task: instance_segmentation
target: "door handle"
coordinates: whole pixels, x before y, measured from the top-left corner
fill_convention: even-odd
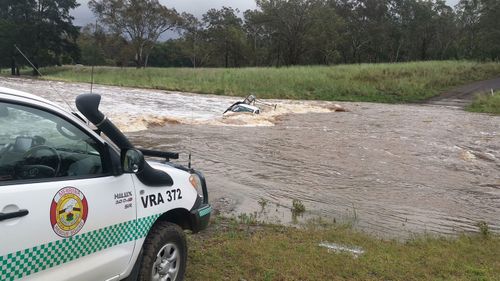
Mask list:
[[[0,221],[6,220],[14,218],[21,217],[25,216],[29,214],[29,211],[25,209],[21,209],[21,210],[15,212],[5,213],[1,213],[0,211]]]

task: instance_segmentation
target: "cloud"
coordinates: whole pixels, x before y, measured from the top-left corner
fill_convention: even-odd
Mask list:
[[[249,9],[255,9],[256,7],[255,0],[158,0],[164,5],[170,8],[174,8],[179,12],[188,12],[193,14],[198,17],[200,17],[207,11],[212,8],[220,8],[224,6],[229,7],[236,8],[243,12]],[[80,26],[95,22],[95,17],[88,7],[88,0],[77,0],[81,5],[71,13],[75,17],[74,24]],[[458,0],[446,0],[447,4],[453,7],[458,3]]]
[[[198,17],[200,17],[208,10],[212,8],[220,8],[225,6],[239,9],[241,13],[249,9],[255,9],[256,5],[254,0],[179,0],[158,0],[164,5],[170,8],[175,8],[179,12],[188,12],[193,14]],[[71,13],[75,19],[73,24],[80,26],[95,22],[95,17],[88,7],[88,0],[77,0],[80,6]]]

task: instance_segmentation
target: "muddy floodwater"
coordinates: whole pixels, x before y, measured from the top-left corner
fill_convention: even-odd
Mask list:
[[[221,112],[238,98],[185,94],[102,86],[96,86],[94,91],[103,94],[102,107],[128,134],[133,143],[143,147],[180,152],[182,157],[175,162],[186,164],[188,152],[192,152],[193,166],[205,172],[209,186],[211,201],[222,214],[237,215],[243,213],[256,215],[259,219],[285,223],[292,222],[291,210],[293,199],[300,200],[307,209],[304,217],[298,219],[319,218],[327,222],[348,222],[367,232],[392,237],[403,237],[419,233],[452,234],[477,231],[479,222],[487,222],[491,231],[500,232],[500,117],[466,112],[457,109],[439,106],[411,105],[390,105],[366,103],[339,103],[350,112],[333,112],[332,103],[276,101],[281,111],[256,119],[251,116],[221,119]],[[35,93],[60,103],[64,99],[73,100],[77,93],[88,92],[88,85],[80,84],[0,78],[0,85]]]

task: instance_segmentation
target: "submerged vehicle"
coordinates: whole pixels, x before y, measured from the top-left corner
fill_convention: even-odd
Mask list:
[[[275,104],[271,104],[257,100],[255,96],[253,95],[249,95],[242,101],[240,101],[236,102],[229,107],[224,111],[223,115],[227,115],[237,113],[242,113],[259,114],[261,113],[261,109],[255,104],[258,104],[262,106],[272,107],[272,108],[276,109],[277,105]]]
[[[137,149],[126,137],[98,108],[102,97],[96,94],[84,94],[77,97],[76,104],[79,112],[69,112],[56,104],[34,95],[6,88],[0,89],[0,280],[70,280],[75,281],[98,280],[161,280],[178,281],[183,280],[187,261],[187,245],[184,229],[196,233],[207,227],[212,209],[208,201],[207,185],[202,172],[169,161],[180,157],[177,153]],[[162,161],[146,161],[144,156],[162,158]],[[96,128],[91,128],[86,120],[91,122]]]

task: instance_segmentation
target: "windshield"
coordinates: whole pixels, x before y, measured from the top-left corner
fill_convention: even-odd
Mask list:
[[[93,139],[89,134],[62,118],[50,112],[26,106],[0,102],[0,181],[28,179],[50,177],[58,177],[92,175],[101,174],[103,170],[102,159],[102,146]]]

